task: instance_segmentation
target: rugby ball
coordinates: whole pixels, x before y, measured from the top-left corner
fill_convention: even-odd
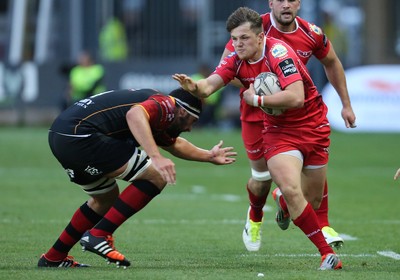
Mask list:
[[[254,85],[255,90],[257,95],[262,96],[272,95],[277,92],[282,91],[277,75],[271,72],[262,72],[255,78]],[[260,107],[266,114],[275,116],[280,115],[285,111],[284,109],[280,109],[264,107]]]

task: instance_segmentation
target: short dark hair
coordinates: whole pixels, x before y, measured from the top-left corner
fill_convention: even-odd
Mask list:
[[[261,33],[263,30],[262,23],[262,19],[259,14],[255,11],[247,7],[240,7],[232,13],[229,17],[226,22],[226,28],[229,33],[234,29],[241,25],[242,25],[248,22],[251,24],[251,30],[255,32],[257,34]]]
[[[200,114],[202,110],[202,102],[201,100],[182,88],[178,88],[172,91],[171,91],[169,95],[175,98],[176,104],[176,105],[182,108],[188,112],[191,115],[197,118],[199,118]]]

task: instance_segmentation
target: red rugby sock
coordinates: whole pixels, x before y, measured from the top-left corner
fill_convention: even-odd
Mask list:
[[[92,210],[87,204],[86,202],[78,209],[77,209],[66,228],[63,231],[57,240],[54,244],[45,255],[46,258],[51,261],[58,261],[62,260],[67,257],[68,253],[71,249],[80,239],[84,232],[88,230],[94,226],[102,217]]]
[[[133,215],[138,212],[143,208],[156,196],[160,193],[160,190],[153,184],[147,181],[141,180],[137,180],[125,188],[126,189],[122,192],[113,206],[93,229],[90,230],[90,233],[95,236],[104,236],[112,235],[115,230],[129,218]]]
[[[258,222],[262,221],[263,215],[263,208],[266,202],[267,196],[267,194],[263,196],[260,197],[253,194],[247,186],[247,190],[249,198],[250,204],[250,211],[249,215],[251,220],[254,222]]]
[[[322,256],[329,253],[335,253],[332,249],[326,242],[318,223],[317,217],[310,203],[307,203],[307,205],[300,216],[292,222],[301,229],[315,246],[317,247],[321,255]]]

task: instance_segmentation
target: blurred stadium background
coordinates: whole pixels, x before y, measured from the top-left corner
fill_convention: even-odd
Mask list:
[[[217,65],[229,35],[225,29],[225,21],[231,12],[240,6],[248,6],[262,13],[269,11],[267,0],[95,0],[0,0],[0,125],[25,125],[48,124],[62,109],[61,103],[67,89],[69,70],[76,64],[80,52],[87,50],[94,56],[94,60],[105,67],[105,82],[107,89],[151,87],[167,92],[178,85],[170,76],[177,72],[192,74],[198,70],[199,65],[206,63],[213,68]],[[346,69],[369,65],[400,65],[400,0],[303,0],[300,16],[324,28],[331,40]],[[238,118],[237,91],[228,87],[224,91],[222,118]],[[377,90],[384,91],[382,96],[387,96],[388,90],[391,95],[390,103],[399,106],[400,86],[398,79],[385,81],[377,86]],[[311,61],[309,68],[318,87],[322,92],[327,82],[319,62]],[[399,73],[398,67],[388,71]],[[400,127],[396,127],[394,131],[400,131]],[[373,101],[374,106],[379,102]]]

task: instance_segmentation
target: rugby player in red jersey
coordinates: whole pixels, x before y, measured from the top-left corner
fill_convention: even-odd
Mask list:
[[[330,41],[319,27],[297,16],[301,4],[301,0],[268,0],[271,12],[261,15],[263,22],[264,35],[279,39],[290,45],[302,62],[306,64],[313,55],[323,64],[328,79],[339,95],[343,106],[341,114],[346,127],[354,128],[356,118],[352,108],[349,96],[343,67]],[[243,232],[243,241],[248,250],[255,251],[261,247],[261,227],[263,215],[263,208],[271,186],[271,182],[267,180],[269,176],[267,167],[261,159],[263,153],[261,140],[263,112],[258,109],[249,109],[246,115],[241,116],[244,143],[252,169],[252,177],[249,181],[247,187],[250,203],[245,228]],[[315,210],[324,235],[327,241],[332,247],[339,248],[343,245],[343,240],[339,235],[330,225],[328,217],[328,185],[325,181],[324,195],[319,208]],[[231,39],[226,45],[222,59],[235,50]],[[242,101],[241,108],[249,106]],[[241,83],[235,82],[237,86],[242,87]],[[246,88],[241,88],[242,92]]]
[[[327,109],[312,80],[306,68],[290,46],[278,39],[264,36],[262,25],[262,20],[258,13],[248,8],[240,7],[228,18],[226,26],[231,35],[235,51],[223,59],[212,74],[208,77],[196,82],[185,74],[174,74],[173,78],[179,82],[184,89],[199,97],[206,98],[220,88],[237,78],[247,90],[242,93],[243,101],[251,106],[241,106],[241,117],[252,117],[253,106],[258,107],[282,108],[286,110],[281,116],[271,116],[264,114],[263,151],[272,179],[277,185],[280,191],[277,195],[278,214],[276,219],[282,228],[288,226],[290,219],[298,226],[318,249],[321,255],[321,263],[319,269],[323,270],[340,269],[343,264],[326,241],[319,225],[317,216],[313,209],[317,209],[321,201],[326,175],[328,158],[330,127],[326,117]],[[262,72],[272,72],[276,74],[283,90],[276,94],[269,96],[256,96],[253,83],[257,75]],[[248,130],[241,133],[246,143],[246,137],[251,137],[252,131]]]

